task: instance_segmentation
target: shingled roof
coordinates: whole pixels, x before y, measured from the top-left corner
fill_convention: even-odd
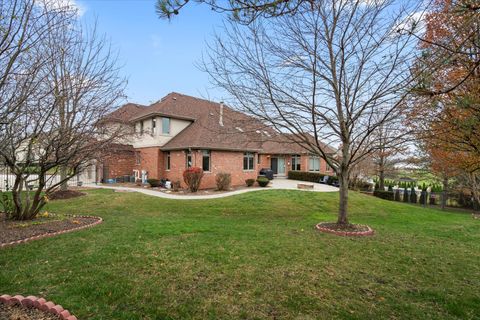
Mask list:
[[[107,116],[105,120],[108,121],[127,122],[129,121],[135,116],[139,113],[141,113],[143,109],[147,109],[147,107],[142,105],[131,103],[127,103],[121,107],[111,113]]]
[[[306,149],[295,143],[284,134],[278,132],[267,126],[257,119],[240,112],[234,110],[223,104],[172,92],[157,102],[147,107],[129,104],[117,110],[123,116],[129,116],[129,121],[136,121],[154,116],[162,116],[193,121],[193,122],[161,148],[162,150],[197,149],[203,149],[249,151],[274,154],[288,154],[307,153]]]

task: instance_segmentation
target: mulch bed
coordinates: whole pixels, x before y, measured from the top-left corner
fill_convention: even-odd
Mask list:
[[[54,216],[47,219],[45,218],[39,218],[29,221],[17,221],[7,220],[4,213],[0,213],[0,245],[1,245],[37,236],[41,236],[78,228],[80,227],[87,226],[99,221],[99,218],[93,217],[86,217],[64,216],[58,219]]]
[[[58,200],[69,199],[78,197],[83,196],[87,195],[86,194],[78,191],[73,190],[69,190],[61,191],[63,190],[58,190],[51,194],[50,193],[49,199],[52,200]]]
[[[7,305],[0,302],[0,319],[11,320],[57,320],[61,319],[59,316],[54,314],[45,312],[34,308],[27,308],[20,305]]]
[[[320,223],[316,225],[316,229],[322,232],[330,233],[342,236],[364,236],[373,235],[374,231],[370,227],[366,225],[352,224],[341,225],[336,223],[330,222],[323,222],[325,223]]]

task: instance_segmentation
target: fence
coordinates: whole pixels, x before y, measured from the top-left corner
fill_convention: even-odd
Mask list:
[[[97,174],[96,166],[92,165],[78,175],[77,175],[70,179],[67,183],[70,186],[75,186],[84,185],[95,184],[97,180]],[[13,185],[15,180],[15,176],[10,172],[9,168],[5,167],[0,167],[0,190],[4,191],[9,189]],[[60,176],[57,174],[47,174],[46,179],[47,183],[47,187],[49,187],[60,182]],[[38,174],[30,174],[27,179],[27,183],[29,187],[33,189],[38,183]]]
[[[397,201],[419,204],[428,207],[437,207],[441,206],[444,197],[446,197],[445,203],[447,207],[456,208],[468,209],[473,210],[480,210],[480,204],[474,200],[473,196],[460,192],[451,192],[445,193],[441,192],[437,192],[415,191],[416,195],[412,202],[412,190],[407,190],[406,194],[404,189],[399,189],[400,196],[398,200],[397,197],[394,197]],[[394,194],[398,191],[395,188],[393,192]],[[405,196],[407,197],[406,202],[405,200]]]

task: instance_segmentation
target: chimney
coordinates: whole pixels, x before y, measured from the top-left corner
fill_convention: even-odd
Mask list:
[[[223,115],[224,103],[222,100],[220,103],[219,121],[219,125],[223,127],[224,126],[223,121]]]

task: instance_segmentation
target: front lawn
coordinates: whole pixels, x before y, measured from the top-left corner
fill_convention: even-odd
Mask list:
[[[374,237],[348,238],[317,232],[313,227],[318,222],[335,220],[338,194],[269,190],[221,199],[191,201],[165,200],[135,193],[115,193],[109,190],[96,190],[81,198],[49,202],[48,212],[97,215],[104,218],[104,223],[90,229],[0,250],[0,293],[44,296],[63,306],[82,319],[328,319],[480,319],[480,220],[474,220],[469,214],[449,213],[392,202],[354,193],[350,197],[352,222],[370,225],[377,233]]]

